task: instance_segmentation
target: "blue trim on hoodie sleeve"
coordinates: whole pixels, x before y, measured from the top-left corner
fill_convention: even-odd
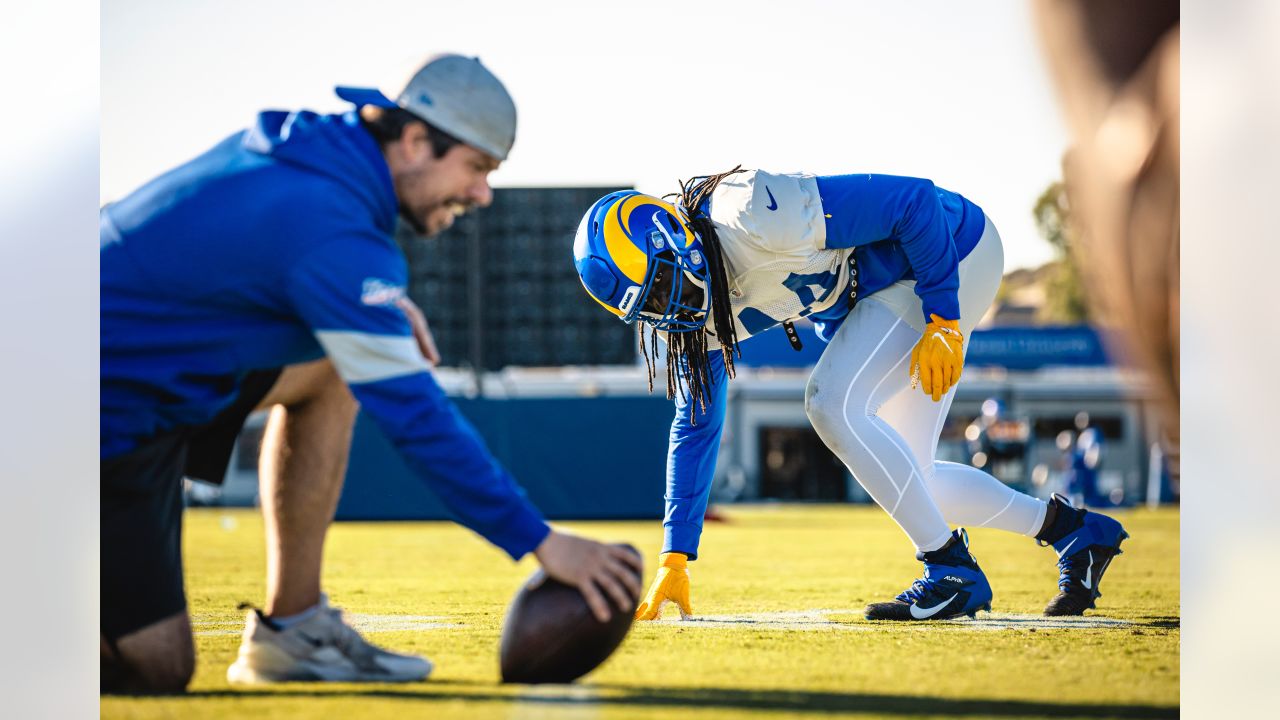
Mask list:
[[[927,179],[882,175],[860,174],[818,177],[817,181],[826,219],[827,248],[849,248],[887,241],[896,241],[906,255],[916,281],[915,292],[922,299],[924,320],[929,323],[931,313],[946,319],[959,319],[958,288],[958,253],[935,185]]]
[[[291,272],[288,291],[293,306],[328,350],[342,352],[349,348],[353,356],[331,358],[362,407],[403,456],[409,466],[436,493],[461,524],[473,530],[517,559],[538,547],[550,529],[512,477],[494,459],[473,427],[460,415],[425,367],[405,364],[405,373],[378,371],[379,363],[395,362],[394,353],[383,352],[373,365],[365,356],[378,346],[407,347],[413,332],[396,302],[403,297],[407,270],[398,251],[374,232],[363,236],[354,234],[320,244]],[[366,337],[369,343],[325,341],[337,331],[348,337]]]
[[[711,382],[710,399],[704,412],[691,403],[686,395],[677,393],[675,415],[670,432],[665,505],[663,553],[673,551],[687,554],[691,560],[696,559],[706,510],[716,466],[727,407],[727,378],[722,354],[717,351],[709,354]],[[697,423],[692,422],[695,411]]]

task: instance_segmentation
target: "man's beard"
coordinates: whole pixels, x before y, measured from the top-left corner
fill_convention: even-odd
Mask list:
[[[432,237],[441,231],[429,231],[422,219],[413,213],[411,208],[401,202],[398,206],[399,214],[420,237]],[[453,214],[451,220],[445,227],[450,227],[456,219],[474,209],[476,205],[463,201],[452,201],[442,206]],[[439,209],[439,207],[423,215],[429,218]]]
[[[413,214],[410,208],[403,203],[399,203],[398,207],[399,215],[410,227],[417,235],[424,237],[428,237],[427,228],[419,218]]]

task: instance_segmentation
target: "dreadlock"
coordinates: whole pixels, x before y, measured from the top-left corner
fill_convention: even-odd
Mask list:
[[[727,376],[735,377],[734,355],[741,356],[729,299],[728,281],[721,245],[712,221],[706,210],[706,204],[716,187],[727,177],[745,171],[739,165],[727,172],[680,181],[681,191],[665,197],[678,199],[686,214],[689,227],[701,240],[709,272],[710,311],[715,333],[704,328],[695,331],[667,334],[667,398],[674,399],[678,390],[683,396],[687,390],[690,401],[705,413],[711,383],[707,335],[714,334],[719,342]],[[655,358],[650,356],[644,338],[645,329],[642,324],[639,328],[639,345],[645,360],[651,392],[655,373]],[[650,345],[656,354],[658,345],[656,329],[650,329]],[[696,412],[690,416],[696,421]]]

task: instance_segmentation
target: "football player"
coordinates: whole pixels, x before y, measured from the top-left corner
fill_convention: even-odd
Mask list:
[[[969,550],[963,525],[998,528],[1032,537],[1058,552],[1059,592],[1044,609],[1048,615],[1079,615],[1094,605],[1099,582],[1127,533],[1116,520],[1072,506],[1060,495],[1047,502],[1016,492],[980,469],[935,459],[938,437],[962,371],[968,335],[994,300],[1003,272],[1003,248],[995,227],[977,204],[926,179],[867,174],[820,177],[737,169],[683,183],[674,204],[632,191],[615,192],[598,200],[583,216],[574,244],[575,267],[587,292],[607,310],[627,322],[640,321],[641,346],[652,383],[659,337],[666,342],[667,393],[677,406],[669,442],[664,540],[659,569],[636,618],[657,619],[665,603],[674,602],[684,617],[692,614],[687,562],[696,558],[726,410],[726,381],[733,377],[739,342],[781,324],[798,344],[792,321],[808,317],[826,346],[804,393],[807,414],[817,433],[913,542],[924,574],[895,598],[866,607],[868,619],[913,621],[945,619],[991,608],[992,589]]]

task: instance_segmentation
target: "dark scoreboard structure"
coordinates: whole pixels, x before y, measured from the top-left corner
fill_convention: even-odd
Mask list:
[[[580,219],[594,201],[619,187],[496,188],[492,205],[461,217],[449,230],[433,238],[420,238],[402,223],[396,237],[410,265],[410,295],[426,314],[445,365],[492,372],[510,366],[631,365],[637,358],[634,329],[600,308],[584,291],[572,264],[572,245]]]

